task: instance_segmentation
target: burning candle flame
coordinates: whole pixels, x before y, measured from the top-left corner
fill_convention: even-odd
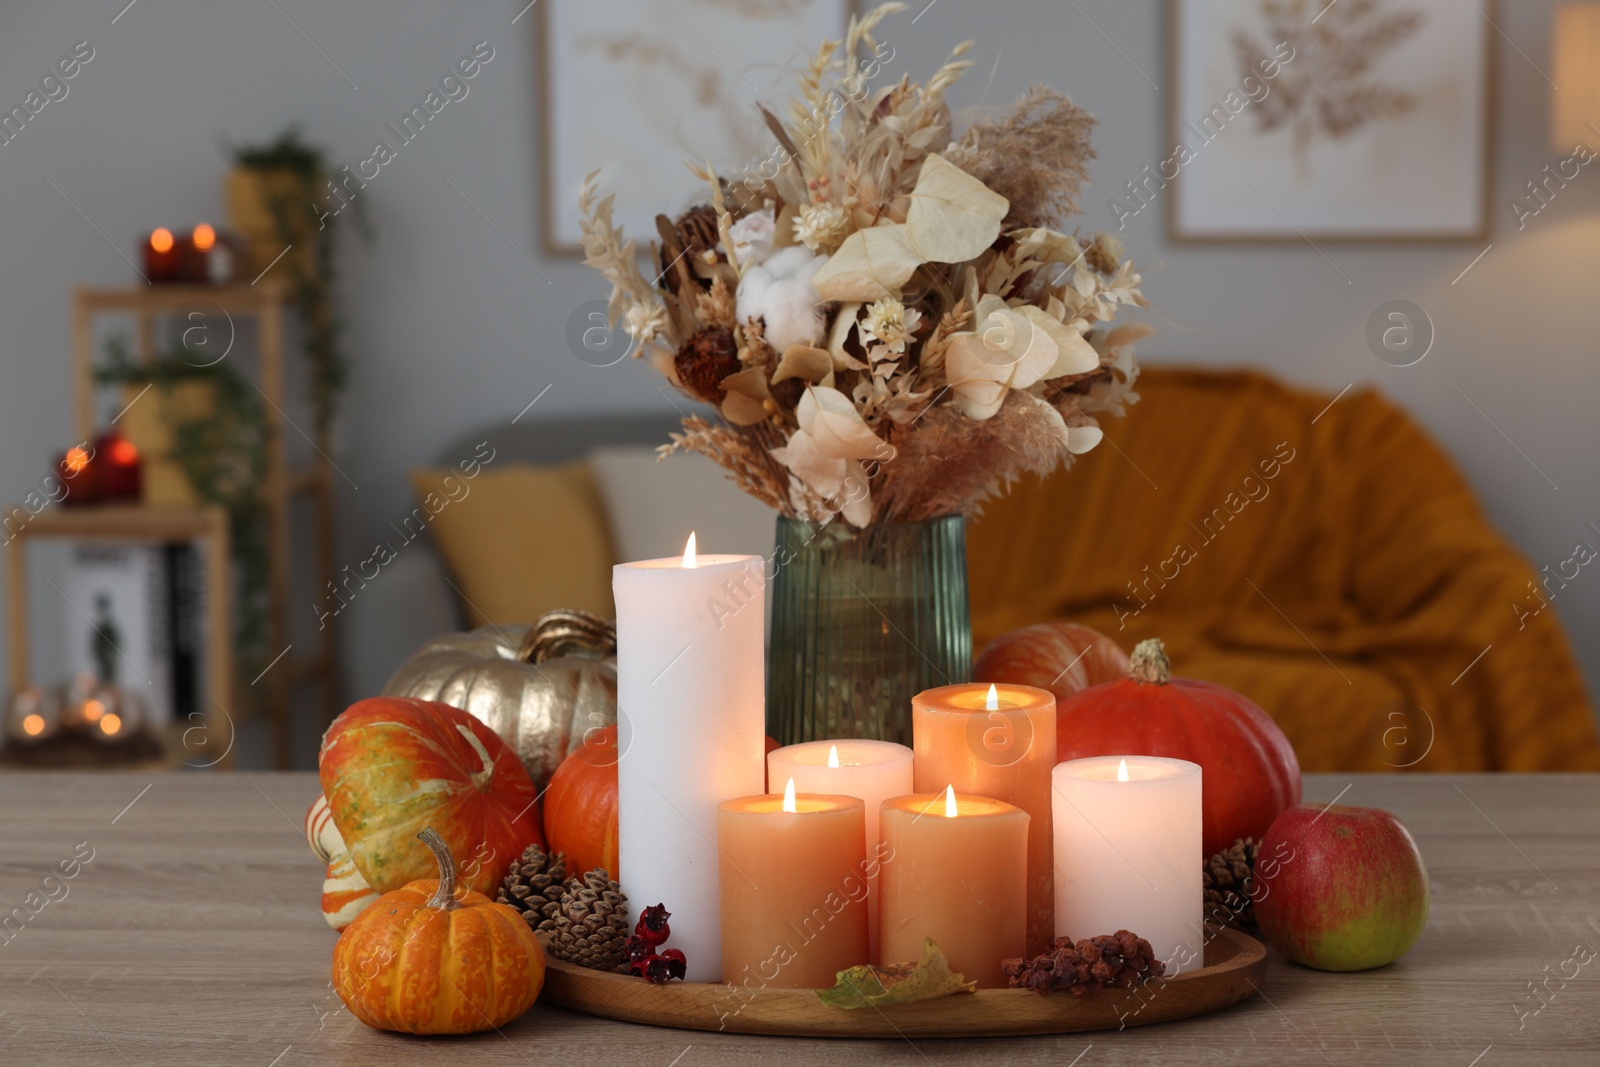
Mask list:
[[[1129,781],[1129,777],[1126,760],[1122,758],[1119,763],[1116,780],[1120,782],[1125,782]]]
[[[827,763],[828,768],[840,768],[840,762],[837,747],[836,745],[831,745],[829,753]]]
[[[121,717],[115,713],[106,713],[99,721],[99,729],[109,737],[118,733],[121,727]]]
[[[22,725],[23,731],[30,736],[37,736],[44,732],[45,722],[42,716],[36,713],[30,713],[23,718]]]
[[[949,784],[945,796],[945,809],[944,813],[946,818],[953,818],[957,816],[957,807],[955,795],[953,789],[953,784]]]
[[[697,568],[696,536],[694,532],[690,533],[682,559],[682,567],[692,569]]]
[[[156,253],[166,253],[174,247],[174,238],[170,230],[163,228],[158,228],[151,233],[150,240],[150,246]]]
[[[795,813],[797,810],[796,804],[795,785],[792,776],[788,781],[785,791],[782,806],[782,810],[787,813]]]
[[[201,223],[193,229],[192,238],[195,248],[201,251],[207,251],[215,244],[216,236],[214,228],[205,223]]]
[[[105,713],[105,706],[103,702],[98,699],[90,699],[84,704],[83,713],[85,719],[90,722],[97,722]]]
[[[999,709],[999,700],[996,685],[992,683],[988,690],[986,698],[986,710],[994,711]]]

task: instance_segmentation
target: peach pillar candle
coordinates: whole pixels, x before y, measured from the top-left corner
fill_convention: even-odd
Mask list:
[[[837,971],[868,962],[863,802],[855,797],[796,792],[791,779],[783,795],[753,796],[722,802],[717,811],[721,906],[721,967],[724,981],[753,988],[823,988],[835,985]]]
[[[913,700],[914,788],[919,792],[936,792],[953,783],[956,792],[995,798],[1023,809],[1030,815],[1027,883],[1028,955],[1046,952],[1054,936],[1051,775],[1057,752],[1055,699],[1049,691],[1025,685],[968,683],[944,686],[919,693]]]
[[[1203,967],[1202,804],[1202,769],[1193,762],[1159,757],[1113,755],[1066,761],[1054,768],[1055,913],[1057,933],[1080,939],[1126,929],[1149,941],[1157,958],[1167,962],[1168,974]]]
[[[932,938],[944,952],[952,970],[988,989],[1008,985],[1000,966],[1002,959],[1023,956],[1026,942],[1026,880],[1030,814],[1007,803],[989,798],[957,794],[948,785],[944,792],[896,797],[883,803],[880,815],[884,859],[880,874],[880,920],[878,954],[883,965],[919,960],[925,938]]]
[[[879,818],[882,801],[913,792],[912,749],[889,741],[862,739],[806,742],[777,749],[767,754],[769,784],[793,779],[798,791],[859,797],[865,805],[866,874],[869,888],[868,906],[869,944],[875,958],[878,920]]]

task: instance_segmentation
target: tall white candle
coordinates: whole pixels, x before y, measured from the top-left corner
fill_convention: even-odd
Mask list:
[[[694,554],[692,536],[686,556],[621,564],[614,568],[613,588],[617,611],[619,758],[618,762],[619,880],[634,910],[663,902],[671,912],[672,944],[686,954],[689,981],[714,982],[722,978],[717,807],[721,801],[763,793],[765,719],[763,562],[760,556]]]
[[[1126,929],[1149,941],[1157,957],[1167,963],[1169,974],[1203,967],[1202,790],[1200,766],[1189,761],[1145,756],[1103,756],[1063,762],[1053,769],[1053,807],[1056,934],[1081,939]]]
[[[869,944],[875,957],[878,937],[878,872],[886,857],[880,854],[880,816],[882,801],[913,792],[913,752],[909,747],[891,742],[865,739],[808,742],[779,748],[767,754],[768,782],[777,783],[791,779],[800,792],[859,797],[865,804],[865,878],[868,888]]]

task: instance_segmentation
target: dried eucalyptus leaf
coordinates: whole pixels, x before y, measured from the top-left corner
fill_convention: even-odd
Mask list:
[[[924,161],[911,194],[905,225],[912,245],[925,260],[944,263],[960,263],[973,259],[994,244],[1000,233],[1001,223],[1009,209],[1009,201],[937,154],[930,154]]]
[[[822,299],[830,301],[870,301],[896,295],[925,259],[899,224],[888,224],[858,230],[850,235],[813,277],[812,282]]]

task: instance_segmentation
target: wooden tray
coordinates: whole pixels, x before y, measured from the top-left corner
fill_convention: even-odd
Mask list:
[[[823,1004],[811,990],[781,989],[744,990],[725,984],[673,982],[656,987],[638,978],[579,967],[550,958],[541,1000],[586,1013],[631,1022],[700,1030],[811,1037],[966,1037],[1061,1033],[1120,1028],[1189,1017],[1222,1010],[1252,996],[1265,982],[1265,948],[1252,937],[1225,929],[1205,947],[1205,968],[1131,990],[1108,990],[1081,998],[1063,993],[1044,995],[1021,989],[992,989],[884,1008],[839,1009]]]

